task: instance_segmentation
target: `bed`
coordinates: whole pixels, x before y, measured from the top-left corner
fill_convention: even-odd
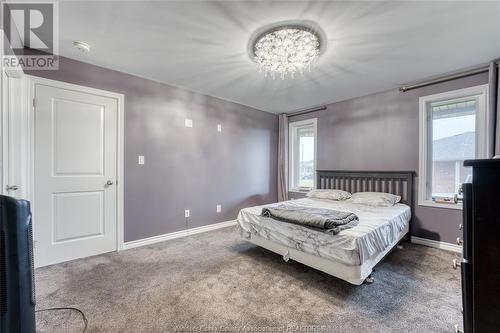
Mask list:
[[[359,225],[334,235],[295,224],[283,222],[261,216],[262,208],[279,204],[251,207],[240,210],[237,220],[241,235],[243,239],[281,255],[285,261],[291,259],[337,277],[355,285],[360,285],[366,280],[372,282],[371,274],[376,264],[382,260],[400,241],[409,236],[410,225],[413,209],[413,172],[329,171],[317,171],[317,189],[339,189],[353,193],[360,192],[384,192],[401,196],[401,201],[392,207],[376,207],[353,203],[349,200],[340,201],[306,198],[288,201],[287,204],[305,207],[322,208],[352,212],[359,217]]]

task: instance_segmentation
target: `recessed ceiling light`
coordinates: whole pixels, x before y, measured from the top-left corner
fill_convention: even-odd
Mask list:
[[[73,41],[73,46],[80,51],[84,53],[89,53],[90,51],[90,46],[88,43],[81,41]]]
[[[252,46],[253,58],[265,75],[270,74],[274,79],[277,75],[283,80],[288,74],[292,79],[296,73],[302,74],[305,69],[310,70],[312,65],[316,62],[320,54],[320,38],[319,34],[309,27],[300,25],[286,25],[277,26],[265,31],[259,35],[255,39]]]

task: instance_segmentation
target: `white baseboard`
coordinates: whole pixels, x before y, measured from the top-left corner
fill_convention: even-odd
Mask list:
[[[222,222],[200,227],[192,228],[175,232],[159,235],[142,239],[126,242],[123,245],[123,250],[125,250],[156,243],[178,238],[214,230],[235,225],[236,225],[236,220],[232,220],[230,221]]]
[[[222,222],[205,226],[198,227],[160,235],[132,241],[126,242],[123,245],[123,250],[125,250],[143,246],[165,241],[184,237],[196,234],[210,231],[222,228],[236,225],[236,220],[232,220],[230,221]],[[412,236],[411,238],[411,242],[417,244],[454,252],[461,253],[462,251],[462,246],[450,243],[443,242]]]
[[[417,244],[427,246],[444,250],[449,251],[460,253],[462,252],[462,246],[457,245],[455,244],[431,240],[413,236],[411,238],[411,242]]]

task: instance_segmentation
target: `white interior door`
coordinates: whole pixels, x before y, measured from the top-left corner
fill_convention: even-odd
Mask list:
[[[26,96],[26,88],[25,77],[21,69],[16,71],[2,71],[3,80],[2,95],[3,109],[2,116],[2,188],[0,193],[21,199],[28,199],[27,175],[29,150],[28,115],[25,104]]]
[[[37,267],[117,250],[117,192],[116,187],[117,171],[118,101],[111,97],[37,83],[34,88],[35,102],[34,116],[35,120],[34,211],[34,224],[36,244],[35,255]]]

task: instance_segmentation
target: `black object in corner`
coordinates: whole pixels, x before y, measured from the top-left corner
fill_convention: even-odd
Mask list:
[[[35,333],[35,295],[33,257],[32,227],[29,201],[15,199],[7,196],[0,196],[0,332],[17,333]]]
[[[464,333],[488,333],[500,332],[500,279],[500,181],[500,159],[490,159],[486,160],[466,160],[463,165],[472,167],[473,176],[471,184],[464,184],[463,237],[463,258],[461,266],[462,272],[463,309]]]

